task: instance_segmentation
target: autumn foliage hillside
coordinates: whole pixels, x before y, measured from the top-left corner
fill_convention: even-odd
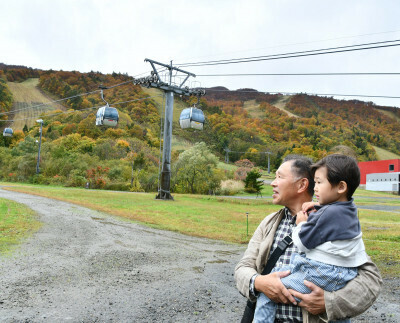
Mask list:
[[[370,102],[337,100],[332,98],[305,95],[301,94],[292,96],[285,109],[299,118],[291,117],[286,113],[274,106],[275,102],[279,100],[279,95],[269,96],[259,99],[257,92],[251,97],[248,92],[242,99],[238,93],[229,95],[224,101],[213,96],[205,110],[210,112],[208,116],[210,136],[215,144],[221,149],[225,146],[231,150],[234,158],[234,151],[247,152],[246,157],[252,160],[258,159],[258,163],[264,158],[261,152],[266,151],[272,151],[277,157],[291,153],[299,153],[311,156],[316,159],[320,158],[328,153],[343,150],[344,146],[353,151],[359,160],[376,160],[377,156],[372,146],[377,146],[397,154],[400,149],[400,122],[394,117],[390,117],[385,111],[389,111],[395,116],[400,112],[398,108],[377,106]],[[244,102],[249,99],[256,99],[259,103],[259,109],[263,111],[263,116],[259,118],[250,117],[244,107]]]
[[[12,96],[4,81],[21,81],[33,77],[39,77],[39,89],[55,99],[68,99],[58,102],[66,107],[65,111],[53,111],[39,116],[44,120],[42,136],[43,143],[40,175],[36,175],[35,168],[38,148],[35,142],[39,137],[39,125],[15,134],[12,138],[0,138],[0,178],[18,181],[28,181],[76,186],[82,186],[89,182],[94,187],[115,189],[156,190],[160,153],[160,113],[163,109],[159,105],[162,100],[155,100],[143,91],[141,87],[132,84],[130,75],[116,73],[105,75],[98,72],[87,73],[58,71],[42,71],[16,66],[12,68],[3,64],[0,68],[0,112],[10,111],[12,104]],[[221,161],[227,154],[231,162],[247,158],[260,167],[267,167],[269,151],[272,170],[278,166],[283,156],[292,153],[304,154],[316,160],[332,152],[352,153],[361,161],[378,159],[373,145],[397,154],[400,149],[400,113],[398,108],[377,106],[370,102],[336,100],[332,98],[299,94],[291,97],[284,109],[297,117],[293,117],[273,105],[282,101],[282,95],[256,92],[253,88],[230,91],[223,87],[206,89],[207,94],[200,99],[200,106],[207,118],[203,131],[181,130],[176,119],[173,126],[173,135],[189,143],[204,142]],[[98,89],[101,84],[112,88],[103,91],[105,100],[118,109],[120,118],[117,128],[106,128],[95,126],[95,115],[99,107],[104,105]],[[197,97],[184,98],[175,98],[184,101],[187,107],[197,103]],[[173,151],[174,164],[182,151]],[[252,115],[246,108],[252,99]]]

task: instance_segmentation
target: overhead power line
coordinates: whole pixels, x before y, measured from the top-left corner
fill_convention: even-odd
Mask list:
[[[252,90],[240,90],[234,91],[218,89],[207,88],[207,92],[233,92],[246,93],[267,94],[273,94],[294,95],[299,95],[303,94],[307,95],[324,96],[332,96],[353,97],[379,98],[400,99],[400,96],[389,96],[375,95],[353,94],[345,94],[323,93],[317,93],[297,92],[275,91],[261,91],[263,92]]]
[[[393,40],[378,42],[367,43],[345,46],[327,48],[304,51],[293,52],[260,56],[248,57],[232,59],[209,61],[176,64],[182,67],[193,67],[200,66],[221,65],[242,63],[263,61],[270,60],[275,60],[279,59],[300,57],[321,55],[347,52],[364,50],[389,47],[400,46],[400,39],[396,39],[398,40]]]
[[[400,72],[351,72],[345,73],[347,72],[339,73],[322,72],[320,73],[242,73],[220,74],[196,74],[197,77],[204,77],[233,76],[347,76],[358,75],[362,76],[366,75],[375,76],[396,75],[400,75]]]
[[[0,116],[4,115],[13,114],[16,112],[22,111],[30,109],[34,109],[50,105],[78,97],[79,97],[92,94],[98,92],[100,92],[100,90],[94,90],[94,91],[83,93],[68,97],[43,103],[36,105],[10,111],[6,112],[0,113]],[[109,86],[104,90],[106,90],[110,89],[127,84],[132,83],[136,77],[141,75],[145,73],[141,73],[132,77],[132,80]]]
[[[51,114],[46,114],[46,117],[50,117],[59,115],[63,114],[67,114],[71,113],[84,111],[88,110],[97,109],[102,106],[104,106],[104,104],[96,106],[94,106],[83,109],[72,110],[59,112]],[[113,106],[131,102],[140,101],[157,97],[162,96],[164,95],[160,94],[159,95],[144,97],[145,98],[134,99],[126,101],[120,102],[111,103],[110,105]],[[0,122],[10,122],[27,120],[31,119],[35,119],[39,116],[30,116],[30,117],[19,119],[8,120],[4,120],[0,119]]]
[[[70,99],[82,96],[87,95],[94,93],[99,92],[99,90],[95,90],[97,91],[88,92],[76,95],[61,99],[47,102],[48,103],[44,103],[37,105],[28,107],[10,111],[6,112],[0,113],[0,116],[3,115],[11,114],[17,112],[29,109],[33,109],[41,107],[50,105],[56,103],[64,101]]]
[[[306,41],[291,43],[283,43],[271,46],[264,47],[260,48],[246,49],[241,50],[222,53],[221,53],[217,55],[205,55],[196,57],[188,58],[190,57],[185,58],[186,60],[193,59],[199,59],[202,57],[211,57],[216,56],[231,55],[235,53],[242,52],[258,51],[270,49],[274,48],[289,47],[287,46],[302,45],[312,44],[331,41],[338,40],[354,38],[368,36],[385,34],[394,33],[400,32],[400,30],[391,30],[393,31],[388,31],[371,33],[352,35],[332,38],[322,39],[310,41]]]

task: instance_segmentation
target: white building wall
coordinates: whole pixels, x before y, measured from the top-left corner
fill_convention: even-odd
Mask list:
[[[367,174],[366,186],[366,190],[380,191],[393,192],[399,192],[400,184],[400,172],[394,172],[390,173],[379,173]]]

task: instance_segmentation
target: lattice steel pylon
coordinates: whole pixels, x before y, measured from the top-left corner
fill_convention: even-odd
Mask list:
[[[150,63],[153,70],[150,76],[133,80],[133,83],[145,86],[146,87],[159,88],[165,92],[166,100],[165,113],[162,162],[161,179],[161,184],[156,199],[169,200],[174,200],[170,192],[171,170],[171,146],[172,134],[173,110],[174,94],[189,96],[200,96],[205,95],[205,90],[201,88],[195,88],[183,87],[184,84],[190,76],[194,77],[197,75],[172,66],[172,60],[170,65],[165,64],[146,58],[145,61]],[[182,73],[187,77],[178,85],[174,85],[172,82],[173,74],[172,76],[173,71]],[[169,73],[169,78],[168,82],[163,82],[158,71],[157,70],[156,65],[160,66],[167,69]]]

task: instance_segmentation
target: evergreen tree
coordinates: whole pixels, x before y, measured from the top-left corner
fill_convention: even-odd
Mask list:
[[[257,193],[257,195],[261,194],[261,190],[263,186],[263,182],[258,180],[262,175],[260,171],[258,169],[254,168],[249,172],[248,172],[247,176],[245,180],[245,191],[249,193]]]

